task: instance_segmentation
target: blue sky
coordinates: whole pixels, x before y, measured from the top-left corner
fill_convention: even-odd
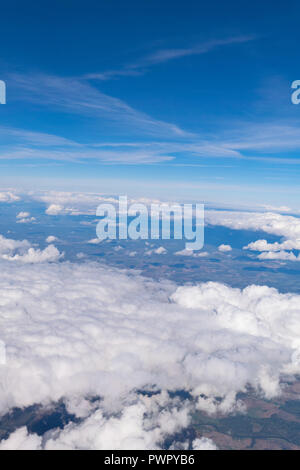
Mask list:
[[[299,77],[298,45],[300,35],[298,21],[300,7],[295,1],[282,2],[202,1],[127,2],[114,0],[108,1],[39,1],[13,1],[1,7],[1,31],[0,78],[7,83],[7,105],[0,105],[0,185],[22,188],[89,190],[102,192],[232,203],[286,205],[296,208],[299,201],[300,106],[291,104],[291,83]]]

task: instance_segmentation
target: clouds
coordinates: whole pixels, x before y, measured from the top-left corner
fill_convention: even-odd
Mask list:
[[[28,212],[21,212],[17,214],[16,217],[18,219],[26,218],[30,217],[30,213]]]
[[[145,255],[151,256],[151,255],[155,254],[159,255],[163,255],[167,253],[167,249],[162,246],[160,246],[160,247],[148,250],[145,251]]]
[[[10,203],[15,202],[20,200],[19,196],[17,195],[13,192],[9,191],[1,191],[0,194],[0,202],[3,203],[3,202]]]
[[[195,439],[193,442],[193,450],[217,450],[217,448],[216,446],[211,439],[206,438],[202,438],[200,439]]]
[[[216,159],[230,159],[237,164],[249,161],[258,161],[282,164],[295,165],[299,164],[298,158],[287,158],[282,155],[283,151],[297,151],[300,145],[298,133],[299,125],[270,124],[263,126],[264,130],[250,123],[244,123],[245,130],[241,134],[240,125],[237,130],[233,122],[231,131],[221,132],[213,137],[209,132],[198,135],[186,132],[178,128],[173,134],[170,130],[164,133],[164,126],[158,122],[157,129],[158,135],[153,131],[144,132],[147,139],[141,142],[134,133],[130,141],[124,141],[121,136],[116,142],[99,141],[98,137],[91,142],[71,140],[58,135],[46,134],[23,129],[0,128],[0,133],[4,134],[2,150],[0,156],[0,160],[44,160],[73,163],[95,163],[100,162],[113,165],[124,164],[128,165],[139,164],[145,165],[161,163],[170,164],[184,154],[189,161],[179,163],[182,167],[192,165],[197,166],[199,158],[207,160]],[[277,157],[272,156],[275,148],[280,153]],[[281,212],[287,211],[288,207],[282,206]],[[111,119],[106,115],[106,121],[111,123]],[[250,150],[254,155],[247,155]],[[259,132],[260,138],[256,138]]]
[[[222,244],[218,247],[218,251],[223,252],[228,252],[232,251],[232,247],[230,245]]]
[[[2,260],[0,274],[0,323],[1,339],[6,344],[7,364],[1,367],[0,382],[0,409],[2,414],[14,407],[30,406],[35,403],[47,404],[63,399],[72,411],[76,410],[84,420],[79,424],[71,424],[61,431],[55,431],[37,444],[47,448],[104,448],[110,435],[112,448],[156,448],[162,445],[162,440],[180,426],[188,427],[190,413],[195,408],[209,412],[229,413],[242,408],[235,394],[250,385],[269,399],[280,393],[280,375],[299,373],[300,296],[291,294],[280,294],[277,290],[263,286],[250,286],[242,290],[211,282],[192,286],[181,286],[162,280],[158,282],[142,277],[137,273],[114,269],[96,263],[18,264]],[[167,391],[184,390],[192,395],[190,400],[173,402]],[[163,396],[152,398],[139,394],[141,390],[163,391]],[[84,401],[90,397],[102,397],[94,410]],[[25,431],[12,437],[12,443],[24,440]],[[34,445],[38,442],[27,436]]]
[[[244,250],[261,251],[262,253],[258,255],[258,259],[263,260],[277,260],[296,261],[300,261],[300,255],[296,256],[292,251],[288,252],[283,250],[300,250],[300,239],[290,240],[286,240],[281,243],[276,242],[272,243],[269,243],[264,239],[258,240],[249,244],[243,248]]]
[[[196,252],[192,250],[183,249],[183,250],[178,251],[173,254],[177,256],[181,256],[196,257],[194,258],[200,257],[204,257],[208,256],[208,252]]]
[[[239,44],[248,42],[257,38],[253,35],[251,36],[239,36],[222,39],[217,40],[217,39],[206,42],[189,48],[167,49],[163,49],[155,52],[146,57],[141,63],[145,65],[154,65],[166,62],[174,59],[178,59],[184,57],[196,55],[201,55],[209,52],[219,47],[226,46],[234,44]]]
[[[37,263],[51,262],[55,262],[62,258],[64,254],[59,252],[59,250],[53,245],[49,245],[43,250],[33,248],[29,248],[28,251],[22,254],[17,253],[13,255],[7,254],[2,254],[2,258],[6,260],[20,262],[28,264]]]
[[[286,240],[281,243],[276,242],[272,243],[268,243],[265,239],[261,239],[250,243],[246,246],[242,248],[246,250],[257,251],[270,251],[274,252],[282,250],[294,250],[292,249],[300,250],[300,239],[290,240]]]
[[[29,212],[21,212],[16,215],[17,223],[31,223],[35,221],[36,220],[35,217],[31,217]]]
[[[5,441],[0,442],[0,450],[41,450],[41,439],[38,435],[34,434],[29,434],[26,427],[21,427],[9,436],[9,438]]]
[[[111,70],[101,73],[93,73],[85,75],[83,78],[88,79],[108,80],[113,78],[125,76],[137,76],[142,74],[150,67],[173,60],[196,55],[202,55],[210,52],[220,47],[229,46],[235,44],[242,44],[256,39],[257,37],[253,35],[249,36],[236,36],[220,39],[216,39],[189,47],[160,49],[142,58],[136,62],[128,65],[118,70]]]
[[[52,235],[48,236],[46,239],[46,243],[50,243],[49,244],[56,242],[54,241],[59,241],[58,238]]]
[[[149,135],[174,137],[175,136],[185,137],[189,134],[175,125],[152,118],[145,113],[136,110],[120,99],[107,95],[88,83],[84,80],[77,78],[66,78],[42,74],[36,75],[23,75],[11,74],[10,79],[16,89],[20,91],[19,98],[23,100],[29,100],[34,103],[57,109],[67,113],[73,113],[98,119],[103,118],[122,126],[127,129],[135,129],[135,131],[141,131]]]
[[[8,239],[0,235],[0,259],[28,264],[34,263],[55,262],[62,258],[64,254],[59,252],[54,245],[49,245],[43,250],[32,247],[30,243],[26,240],[18,241],[19,240]]]
[[[110,449],[131,450],[143,450],[160,449],[166,436],[179,432],[189,424],[189,408],[184,402],[180,404],[179,400],[170,399],[167,394],[162,394],[157,396],[147,397],[139,396],[134,402],[123,409],[120,417],[116,415],[106,418],[101,410],[97,410],[80,425],[78,426],[72,424],[61,432],[53,433],[47,441],[45,447],[47,449],[95,449],[104,450]]]
[[[270,212],[243,212],[221,211],[207,210],[205,216],[207,224],[215,225],[219,225],[238,230],[246,230],[263,231],[270,234],[276,235],[290,239],[300,239],[300,219],[296,217]]]
[[[300,261],[300,256],[295,254],[291,251],[285,250],[300,250],[300,218],[288,215],[284,215],[272,212],[242,212],[220,211],[208,210],[205,214],[206,223],[210,225],[219,225],[238,230],[244,230],[263,231],[272,235],[276,235],[283,238],[281,242],[268,243],[265,239],[256,240],[243,247],[244,250],[258,251],[263,252],[256,257],[264,261],[271,260],[294,261]],[[221,250],[225,249],[223,244]]]
[[[66,78],[44,74],[34,75],[23,75],[11,74],[9,78],[19,92],[19,99],[28,100],[40,104],[54,107],[60,111],[76,113],[90,117],[103,118],[112,122],[116,122],[123,127],[140,131],[146,134],[159,137],[191,137],[192,133],[187,132],[176,125],[153,118],[142,112],[137,110],[118,98],[105,94],[90,84],[88,80],[98,79],[105,80],[119,76],[134,76],[142,74],[147,67],[183,57],[205,54],[215,49],[232,45],[246,43],[257,38],[253,35],[246,36],[235,36],[212,40],[186,48],[171,48],[158,50],[144,57],[139,60],[121,68],[100,73],[90,73],[81,77],[70,77]],[[44,134],[25,133],[25,139],[40,139],[42,144],[49,139],[50,135]],[[9,133],[22,137],[22,131],[13,129]],[[69,140],[57,137],[58,145],[64,141],[69,145]]]
[[[118,203],[117,197],[113,197],[102,195],[97,193],[52,191],[46,191],[44,192],[31,192],[28,196],[34,200],[39,201],[47,204],[48,206],[44,212],[48,215],[66,215],[95,214],[98,205],[103,202]]]
[[[283,251],[279,251],[273,252],[275,251],[272,251],[268,252],[264,252],[260,254],[257,258],[261,260],[275,260],[294,261],[300,261],[300,255],[296,256],[294,253],[290,252]]]
[[[50,204],[50,206],[46,209],[45,213],[48,215],[59,215],[63,213],[64,213],[64,209],[61,205],[57,204]]]
[[[292,216],[284,215],[272,212],[262,212],[264,213],[251,212],[206,211],[205,217],[208,224],[213,225],[219,225],[238,230],[244,230],[263,231],[270,234],[279,236],[284,238],[281,242],[270,243],[263,239],[256,240],[243,247],[244,250],[258,251],[263,252],[257,258],[261,260],[275,260],[298,261],[300,257],[295,255],[292,251],[285,250],[300,250],[300,218]],[[224,251],[224,244],[219,247],[219,251]]]
[[[100,404],[98,409],[94,411],[79,424],[71,423],[62,430],[57,429],[49,432],[43,437],[28,433],[24,427],[17,430],[9,436],[8,440],[0,442],[0,450],[14,449],[51,450],[85,449],[94,450],[153,450],[161,448],[166,437],[179,432],[189,424],[189,407],[185,401],[170,398],[166,392],[149,397],[140,395],[130,398],[120,413],[108,414],[103,411]],[[209,439],[198,439],[193,442],[193,446],[198,449],[214,449],[215,447]]]
[[[0,339],[6,346],[6,365],[0,365],[0,416],[15,407],[25,407],[35,404],[46,406],[63,400],[69,413],[75,413],[79,421],[70,423],[61,430],[55,429],[43,437],[28,433],[26,429],[17,429],[7,440],[0,443],[0,448],[34,448],[51,449],[84,448],[99,449],[164,448],[166,440],[176,448],[214,448],[214,444],[204,439],[181,442],[177,433],[189,427],[195,410],[223,414],[244,412],[245,408],[236,395],[251,387],[259,394],[270,399],[281,393],[281,382],[286,375],[300,374],[300,295],[280,294],[276,289],[253,285],[241,290],[218,283],[209,282],[195,285],[179,285],[162,279],[158,282],[141,276],[138,272],[114,269],[99,263],[84,262],[74,263],[62,261],[60,252],[52,244],[55,240],[51,235],[46,242],[51,244],[43,249],[29,243],[0,237]],[[259,227],[262,214],[208,211],[209,221],[227,225]],[[290,234],[297,230],[297,218],[268,213],[265,221],[267,230]],[[71,193],[59,193],[53,203],[76,210],[80,197]],[[252,245],[267,250],[260,253],[270,253],[267,240]],[[83,200],[87,208],[96,198],[92,193]],[[177,391],[184,390],[188,399],[178,398]],[[44,194],[47,206],[55,195]],[[279,249],[273,252],[275,257],[284,256]],[[158,255],[163,255],[164,250],[159,249]]]
[[[229,159],[237,166],[252,161],[270,162],[274,164],[299,165],[299,161],[296,157],[286,158],[284,152],[296,152],[300,145],[298,133],[299,124],[278,122],[262,125],[246,122],[238,127],[233,123],[230,131],[221,129],[214,135],[207,131],[198,135],[184,130],[174,125],[157,121],[129,109],[119,112],[117,106],[102,105],[98,90],[85,83],[76,80],[76,87],[87,95],[87,102],[78,100],[72,95],[66,103],[64,98],[47,104],[70,113],[75,106],[77,114],[103,121],[110,126],[114,123],[120,127],[120,134],[116,142],[103,141],[97,136],[92,139],[69,139],[62,136],[23,129],[6,128],[0,127],[0,134],[3,134],[3,144],[0,156],[0,160],[33,160],[39,163],[43,160],[73,163],[99,163],[115,165],[123,164],[125,165],[174,164],[178,158],[182,167],[203,163],[210,164],[209,160],[222,159]],[[61,86],[57,91],[59,97],[63,92],[63,88],[72,88],[73,82],[68,83],[68,79],[56,77]],[[122,127],[134,130],[129,141],[124,140]],[[41,95],[47,103],[47,90],[42,90]],[[55,82],[54,77],[48,77],[46,81]],[[144,134],[145,139],[141,142],[139,134]],[[282,212],[290,209],[283,204]],[[93,98],[96,103],[93,107]],[[185,161],[181,160],[184,154]],[[70,94],[69,89],[66,94]]]

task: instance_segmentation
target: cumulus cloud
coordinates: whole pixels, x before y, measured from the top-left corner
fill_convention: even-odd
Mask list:
[[[50,235],[50,237],[49,235],[46,239],[46,243],[50,244],[56,242],[54,241],[58,241],[58,238],[55,236]]]
[[[18,219],[26,218],[30,217],[30,213],[28,212],[21,212],[17,214],[16,217]]]
[[[266,251],[275,251],[273,252],[284,250],[300,250],[300,239],[290,240],[286,240],[280,243],[276,242],[272,243],[268,243],[266,239],[261,239],[250,243],[246,246],[242,248],[246,250],[259,251],[263,252]]]
[[[29,218],[20,219],[16,222],[18,223],[22,223],[25,224],[34,222],[36,221],[35,217],[31,217]]]
[[[242,249],[249,250],[267,252],[258,256],[258,259],[265,260],[283,260],[298,261],[300,257],[285,250],[300,250],[300,218],[271,212],[263,213],[219,211],[206,211],[206,219],[207,223],[213,225],[219,225],[238,230],[246,230],[263,231],[270,234],[279,236],[283,238],[281,242],[268,243],[264,238],[250,243]]]
[[[37,249],[31,246],[31,244],[27,240],[17,241],[19,240],[8,239],[0,235],[0,259],[11,261],[15,261],[25,263],[34,263],[53,262],[57,261],[64,256],[62,252],[61,254],[54,245],[50,245],[43,250]]]
[[[279,251],[273,252],[275,251],[271,251],[269,252],[264,252],[260,254],[257,258],[261,260],[277,260],[296,261],[300,261],[300,255],[296,256],[294,253],[285,251]]]
[[[31,245],[27,240],[22,240],[22,241],[5,238],[3,235],[0,235],[0,256],[4,255],[5,254],[11,254],[16,251],[18,251],[22,253],[29,249]]]
[[[232,251],[232,247],[230,245],[222,244],[218,247],[218,250],[221,252],[228,252]]]
[[[46,191],[44,192],[32,192],[28,195],[34,200],[46,203],[48,207],[46,211],[49,215],[65,214],[72,215],[95,215],[97,206],[102,203],[118,204],[118,197],[107,196],[95,193],[58,191]],[[84,223],[94,223],[84,221]]]
[[[58,215],[64,213],[64,207],[58,204],[52,204],[46,209],[45,213],[48,215]]]
[[[36,434],[29,434],[25,426],[18,429],[10,435],[8,439],[0,442],[0,451],[9,450],[41,450],[41,445],[42,439]]]
[[[292,209],[290,207],[286,206],[277,206],[267,205],[263,204],[265,205],[261,205],[262,208],[267,211],[286,212],[292,212]]]
[[[280,375],[300,373],[300,296],[295,294],[281,294],[275,289],[264,286],[250,286],[242,290],[211,282],[192,286],[179,286],[163,279],[159,282],[143,277],[137,273],[118,270],[96,263],[54,263],[32,264],[12,263],[2,259],[0,273],[0,323],[1,339],[6,345],[7,364],[0,366],[0,414],[6,413],[14,407],[24,407],[39,403],[45,405],[62,400],[84,420],[43,436],[42,441],[22,430],[10,436],[3,446],[34,445],[46,448],[159,448],[167,436],[189,425],[191,411],[196,408],[210,412],[230,413],[243,409],[235,395],[250,385],[268,399],[281,393]],[[191,398],[177,401],[168,393],[184,389]],[[96,409],[89,410],[87,403],[89,397],[101,397]]]
[[[162,246],[159,247],[155,249],[152,249],[145,251],[145,255],[150,255],[154,254],[163,255],[167,253],[167,250]]]
[[[205,438],[198,438],[194,440],[192,444],[193,450],[217,450],[217,448],[216,446],[211,439]]]
[[[204,257],[208,256],[209,253],[207,252],[196,252],[192,250],[183,249],[183,250],[175,252],[174,255],[179,256],[197,257]]]
[[[17,223],[30,223],[35,221],[36,220],[35,217],[31,217],[31,214],[28,212],[21,212],[16,215]]]
[[[7,260],[14,261],[18,261],[24,263],[37,263],[52,262],[56,262],[64,256],[54,245],[49,245],[43,250],[33,248],[29,248],[27,252],[23,254],[18,253],[13,255],[5,254],[2,255],[2,258]]]
[[[47,204],[49,211],[49,207],[54,206],[50,209],[50,215],[56,215],[56,212],[75,216],[82,215],[94,215],[99,204],[104,203],[115,204],[117,209],[119,201],[119,195],[112,196],[96,193],[79,192],[57,191],[50,191],[36,192],[32,191],[27,194],[32,200],[42,202]],[[151,199],[142,197],[140,198],[128,198],[128,204],[141,203],[149,206],[152,203],[160,204],[162,202],[156,199]],[[92,224],[98,221],[97,219],[93,221],[81,221],[82,224]],[[52,210],[55,214],[51,214]]]
[[[110,413],[105,413],[100,404],[98,409],[94,410],[80,423],[70,423],[63,430],[57,429],[49,432],[43,437],[28,433],[25,427],[20,428],[10,435],[8,439],[0,442],[0,450],[26,449],[37,450],[41,449],[52,450],[84,449],[95,450],[150,450],[161,449],[166,437],[179,432],[188,425],[190,420],[189,416],[190,406],[184,401],[172,398],[165,392],[151,396],[137,395],[130,397],[120,412]],[[197,449],[213,448],[212,442],[207,439],[196,439]]]
[[[238,230],[249,230],[260,231],[294,240],[296,239],[300,239],[300,218],[287,215],[283,215],[278,213],[268,212],[261,213],[255,212],[238,212],[224,211],[208,210],[205,214],[206,223],[213,225],[219,225]]]
[[[20,200],[20,197],[13,192],[9,191],[1,191],[0,194],[0,202],[4,202],[9,203],[15,202]]]
[[[90,240],[86,242],[89,244],[91,244],[96,245],[101,243],[103,241],[99,238],[92,238],[94,239],[90,239]]]

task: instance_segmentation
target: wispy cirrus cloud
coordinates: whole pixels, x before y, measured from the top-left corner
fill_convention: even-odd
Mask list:
[[[80,147],[80,144],[72,140],[59,136],[52,134],[40,132],[33,131],[24,129],[14,128],[6,126],[0,126],[0,130],[1,144],[3,145],[11,143],[22,142],[22,143],[26,142],[34,146],[61,146],[65,147],[76,146]]]
[[[144,113],[135,109],[120,99],[103,93],[95,87],[83,80],[75,78],[67,78],[42,74],[34,75],[24,75],[12,74],[10,77],[11,84],[15,91],[15,99],[29,101],[32,103],[53,108],[64,112],[73,113],[94,118],[98,118],[105,119],[126,129],[133,129],[144,134],[160,137],[187,137],[193,135],[174,124],[155,119]]]
[[[141,164],[160,163],[173,160],[175,158],[170,155],[166,155],[161,152],[150,150],[122,151],[124,150],[97,150],[86,146],[79,150],[78,148],[68,149],[57,148],[43,149],[21,146],[9,148],[0,152],[0,160],[49,160],[62,161],[77,162],[81,163],[85,162],[96,161],[113,164]]]
[[[143,74],[149,67],[173,60],[189,56],[200,55],[210,52],[218,48],[232,45],[245,43],[257,39],[257,35],[243,35],[239,36],[235,36],[226,38],[210,40],[205,42],[188,47],[178,48],[168,48],[160,49],[143,57],[137,61],[126,65],[119,69],[105,71],[101,73],[94,73],[86,74],[83,78],[90,79],[108,80],[113,78],[125,76],[137,76]]]
[[[153,65],[172,60],[188,56],[197,55],[201,55],[209,52],[217,48],[230,45],[237,44],[245,43],[257,39],[257,35],[249,35],[247,36],[238,36],[220,39],[216,39],[209,41],[187,48],[170,48],[158,50],[158,51],[145,57],[140,64],[144,63],[146,65]]]
[[[174,160],[179,160],[181,165],[188,165],[207,162],[213,159],[226,159],[234,163],[253,160],[253,161],[277,164],[300,165],[300,160],[296,154],[300,146],[298,127],[292,124],[278,123],[266,123],[262,125],[250,123],[240,123],[239,128],[234,127],[225,132],[221,130],[214,135],[194,136],[188,139],[128,141],[102,142],[78,142],[60,136],[14,128],[0,127],[1,145],[0,160],[48,160],[82,162],[97,161],[109,164],[152,164],[167,162],[174,164]],[[288,151],[293,157],[286,157]]]

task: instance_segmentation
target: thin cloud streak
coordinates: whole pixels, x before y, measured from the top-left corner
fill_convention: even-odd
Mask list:
[[[134,63],[126,65],[123,68],[115,70],[111,70],[100,73],[94,73],[86,74],[83,78],[88,79],[109,80],[113,78],[125,76],[138,76],[144,74],[149,67],[153,66],[173,60],[189,56],[206,54],[220,47],[245,43],[257,39],[257,35],[247,35],[243,36],[239,36],[212,40],[187,48],[168,48],[159,50],[142,58],[138,61]]]
[[[15,90],[19,92],[16,96],[17,99],[45,106],[50,106],[65,112],[70,112],[90,117],[106,119],[112,123],[116,123],[126,129],[130,128],[148,135],[183,138],[192,136],[192,134],[180,128],[176,124],[169,123],[152,118],[145,113],[136,110],[121,100],[103,93],[83,80],[44,75],[18,75],[14,74],[9,77]]]

